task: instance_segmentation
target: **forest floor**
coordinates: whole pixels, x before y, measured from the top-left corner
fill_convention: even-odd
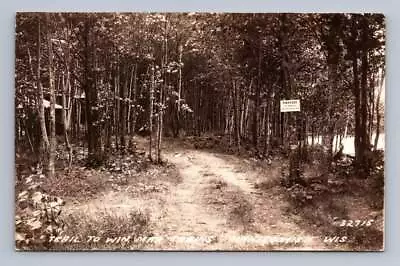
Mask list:
[[[68,236],[79,236],[79,241],[55,244],[54,249],[79,250],[124,250],[129,249],[152,250],[341,250],[366,249],[380,250],[383,236],[383,211],[372,207],[363,193],[332,193],[317,197],[309,204],[298,205],[289,196],[291,192],[281,184],[282,169],[286,165],[281,157],[274,157],[267,161],[213,151],[208,149],[197,150],[191,139],[181,140],[165,139],[162,154],[164,163],[160,165],[153,164],[143,158],[147,147],[147,139],[137,137],[136,142],[140,156],[120,155],[110,160],[107,166],[99,169],[91,169],[76,165],[66,174],[60,171],[58,178],[44,183],[47,192],[62,197],[66,202],[61,216],[67,225],[64,234]],[[360,223],[368,219],[373,219],[374,224],[368,228],[361,226],[341,227],[336,223],[360,220]]]

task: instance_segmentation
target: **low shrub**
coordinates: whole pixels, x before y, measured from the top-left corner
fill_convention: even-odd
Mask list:
[[[63,231],[64,225],[64,221],[60,218],[62,207],[65,203],[60,197],[53,197],[47,194],[40,192],[39,186],[33,186],[21,192],[17,196],[16,204],[15,229],[16,250],[37,250],[48,249],[52,246],[49,240],[51,235],[56,236],[60,235]]]
[[[150,218],[148,214],[137,210],[133,210],[125,215],[118,215],[108,210],[94,212],[78,212],[70,215],[65,219],[66,227],[63,235],[67,237],[74,237],[79,241],[62,243],[62,239],[57,245],[57,250],[119,250],[140,249],[147,242],[143,241],[137,241],[142,237],[151,236]],[[97,237],[98,241],[94,241]]]

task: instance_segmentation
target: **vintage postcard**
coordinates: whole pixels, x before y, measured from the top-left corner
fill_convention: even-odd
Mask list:
[[[383,14],[252,13],[69,13],[21,12],[16,14],[15,40],[15,248],[20,251],[124,251],[128,250],[177,251],[384,251],[385,47],[385,19]]]

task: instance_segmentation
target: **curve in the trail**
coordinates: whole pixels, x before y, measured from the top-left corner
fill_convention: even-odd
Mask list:
[[[194,150],[179,150],[181,151],[170,152],[166,154],[166,158],[178,168],[182,179],[182,181],[170,195],[165,205],[165,216],[158,223],[160,227],[157,233],[167,236],[217,236],[218,240],[214,243],[171,243],[170,249],[199,249],[216,250],[230,249],[240,247],[240,243],[232,243],[241,237],[242,233],[239,229],[235,230],[228,226],[226,218],[222,215],[217,215],[202,201],[200,192],[207,186],[209,186],[209,181],[214,178],[220,179],[226,182],[229,186],[233,186],[246,196],[246,200],[255,205],[262,208],[254,211],[267,211],[278,220],[284,218],[284,214],[279,208],[274,199],[266,201],[257,192],[252,182],[255,178],[256,173],[251,171],[241,172],[235,170],[235,161],[230,162],[229,157],[225,158],[220,158],[210,152]],[[297,225],[293,223],[289,223],[287,219],[283,219],[282,226],[270,226],[260,221],[254,223],[264,228],[258,228],[252,237],[261,237],[265,234],[269,236],[283,236],[292,237],[293,233],[305,240],[300,246],[294,247],[289,247],[289,249],[323,249],[323,244],[303,231],[299,229]],[[272,206],[260,206],[265,204]]]
[[[319,239],[314,238],[299,228],[288,213],[283,211],[284,200],[280,188],[277,187],[263,193],[254,187],[259,174],[254,170],[238,170],[241,160],[233,155],[221,156],[211,152],[178,148],[178,149],[164,149],[164,158],[177,167],[182,180],[176,185],[170,184],[169,188],[155,195],[144,196],[131,194],[128,189],[137,185],[132,184],[118,191],[108,190],[91,201],[67,205],[67,214],[83,212],[87,215],[96,217],[105,211],[109,212],[113,215],[126,215],[134,209],[147,210],[150,215],[153,236],[163,238],[162,242],[154,243],[143,249],[158,250],[269,250],[275,249],[282,250],[321,250],[326,248]],[[211,180],[221,180],[225,182],[231,193],[238,193],[250,205],[254,216],[249,222],[254,230],[245,232],[234,224],[229,224],[229,217],[223,212],[218,212],[212,204],[204,200],[204,192],[209,190]],[[305,240],[299,245],[282,246],[278,245],[251,245],[242,241],[244,237],[261,238],[266,236],[281,237],[301,237]],[[224,204],[229,207],[233,206],[234,202],[230,202],[229,197]],[[269,175],[262,178],[270,178]]]

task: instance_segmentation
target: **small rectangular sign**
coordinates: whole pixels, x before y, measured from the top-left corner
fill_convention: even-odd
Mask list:
[[[281,100],[280,103],[280,112],[296,112],[300,111],[300,100]]]

